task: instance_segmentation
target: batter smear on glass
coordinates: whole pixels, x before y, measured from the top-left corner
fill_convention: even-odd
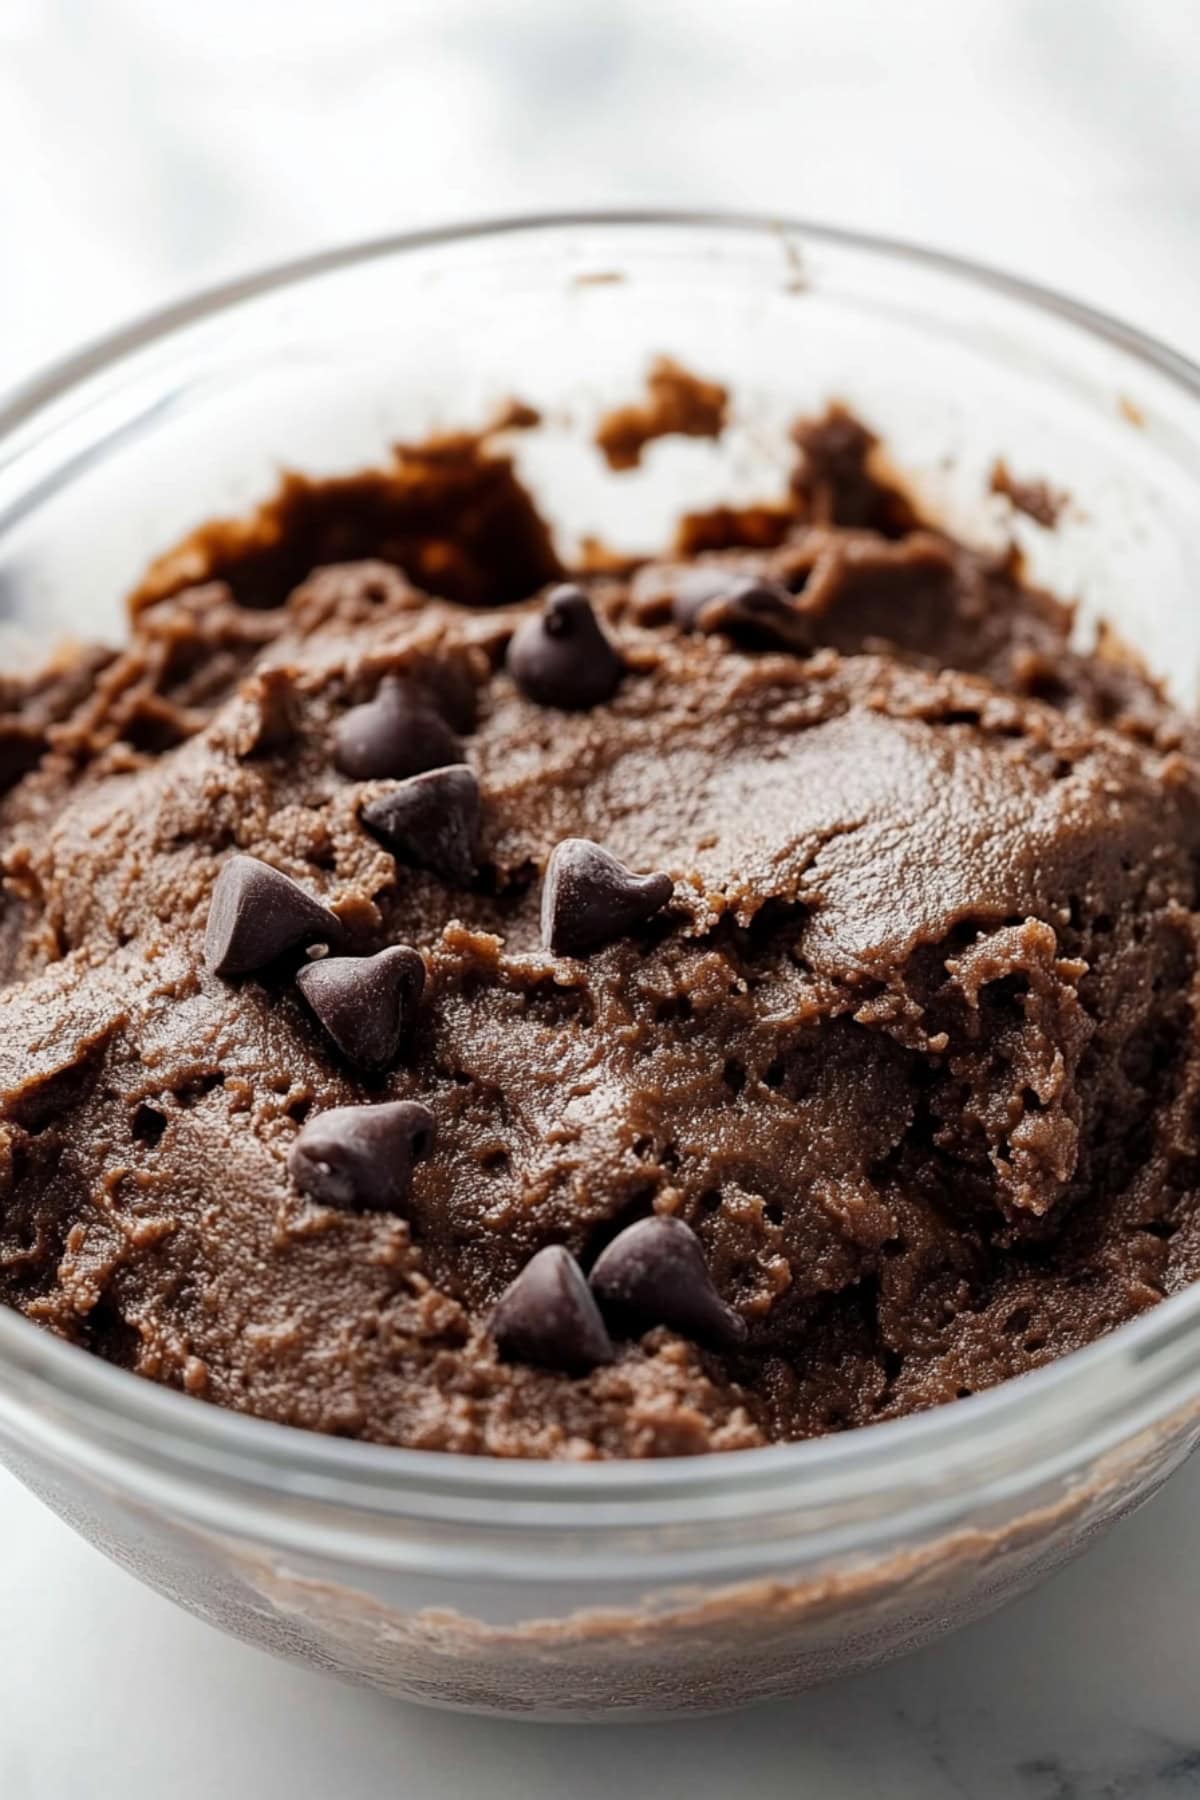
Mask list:
[[[1200,793],[1195,730],[1128,661],[1070,648],[1068,608],[1023,584],[1018,564],[955,543],[878,473],[870,432],[837,409],[800,427],[789,503],[688,519],[673,553],[624,573],[571,573],[501,451],[468,437],[399,452],[386,470],[322,484],[295,477],[252,519],[207,527],[154,567],[133,601],[128,646],[63,658],[36,683],[1,686],[0,1300],[107,1360],[220,1405],[305,1427],[412,1447],[536,1458],[654,1456],[738,1449],[859,1426],[969,1394],[1084,1344],[1200,1275],[1196,990]]]

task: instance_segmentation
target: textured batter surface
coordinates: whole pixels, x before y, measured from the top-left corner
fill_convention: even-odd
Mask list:
[[[402,456],[382,475],[320,488],[298,480],[251,522],[206,530],[156,567],[135,602],[130,643],[0,693],[0,854],[0,1299],[103,1357],[214,1402],[302,1426],[421,1447],[537,1457],[656,1455],[731,1449],[845,1428],[952,1399],[1063,1353],[1141,1311],[1200,1272],[1196,987],[1200,788],[1192,732],[1128,666],[1068,651],[1066,609],[917,521],[901,496],[868,477],[868,436],[838,414],[802,431],[794,506],[688,520],[676,557],[589,586],[629,671],[612,700],[570,715],[522,699],[502,667],[505,645],[537,590],[560,573],[548,536],[502,462],[466,442]],[[748,1322],[747,1342],[724,1354],[656,1329],[582,1378],[498,1360],[486,1321],[499,1292],[544,1244],[565,1243],[587,1268],[621,1227],[657,1208],[693,1225],[719,1292]],[[265,859],[335,909],[356,952],[414,944],[428,969],[415,1030],[394,1070],[366,1078],[341,1061],[286,974],[224,982],[204,971],[201,940],[215,877],[235,849]],[[482,792],[481,870],[469,888],[399,865],[359,822],[379,784],[338,775],[329,755],[332,728],[390,674],[420,685],[461,738]],[[420,1099],[436,1115],[436,1150],[417,1168],[403,1216],[319,1207],[290,1184],[286,1155],[306,1117],[371,1099]],[[644,928],[582,960],[550,957],[537,933],[541,871],[567,836],[600,841],[633,869],[668,871],[675,899]],[[669,598],[697,548],[720,565],[781,580],[798,598],[788,645],[678,630]]]

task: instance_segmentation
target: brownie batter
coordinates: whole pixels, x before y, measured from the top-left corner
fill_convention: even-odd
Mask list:
[[[668,436],[716,438],[725,426],[729,395],[723,384],[698,376],[669,357],[658,357],[647,372],[645,399],[613,409],[601,419],[595,433],[595,442],[611,469],[621,471],[637,467],[648,444]]]
[[[0,928],[0,1300],[105,1359],[219,1404],[303,1427],[417,1447],[527,1457],[649,1456],[734,1449],[844,1429],[969,1394],[1086,1343],[1200,1274],[1200,1075],[1195,1014],[1200,778],[1194,730],[1110,644],[1088,657],[1068,648],[1068,609],[918,519],[861,424],[836,411],[797,430],[799,462],[788,504],[686,520],[676,552],[634,570],[566,581],[546,529],[502,454],[468,438],[399,453],[381,473],[321,485],[295,478],[250,520],[208,527],[154,567],[135,599],[127,648],[68,659],[31,688],[0,686],[0,842],[6,892]]]
[[[1045,529],[1051,530],[1057,525],[1068,502],[1068,496],[1043,480],[1033,479],[1017,479],[1002,460],[997,460],[992,471],[990,486],[993,493],[1007,499],[1016,512],[1020,513]]]

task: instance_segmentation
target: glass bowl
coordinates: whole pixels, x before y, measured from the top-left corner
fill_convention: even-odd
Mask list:
[[[519,464],[569,544],[594,534],[627,550],[654,548],[681,507],[777,494],[787,476],[787,424],[836,396],[863,413],[931,511],[976,541],[1018,536],[1035,576],[1079,599],[1081,632],[1104,616],[1190,701],[1200,655],[1200,370],[1130,329],[1028,285],[928,252],[818,227],[738,217],[611,215],[525,220],[417,234],[335,252],[202,296],[79,355],[0,406],[0,626],[8,659],[45,651],[48,637],[119,632],[121,600],[148,560],[197,523],[264,498],[282,465],[328,474],[377,460],[391,440],[482,422],[514,394],[543,413],[543,429],[513,441]],[[92,1543],[194,1612],[251,1641],[398,1696],[519,1716],[613,1718],[727,1708],[864,1667],[964,1622],[1024,1590],[1157,1487],[1200,1436],[1200,1286],[1057,1364],[930,1413],[787,1447],[687,1460],[578,1466],[505,1463],[335,1440],[221,1411],[101,1363],[0,1309],[0,1458]],[[723,440],[656,443],[637,475],[611,476],[590,441],[598,414],[638,391],[648,360],[662,351],[730,385],[736,415]],[[1071,497],[1056,531],[1016,517],[988,483],[997,455],[1021,478],[1045,477]]]

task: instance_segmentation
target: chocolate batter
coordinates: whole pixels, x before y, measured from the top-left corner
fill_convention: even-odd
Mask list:
[[[697,375],[669,357],[658,357],[647,372],[645,399],[613,409],[600,422],[595,433],[595,443],[612,470],[628,470],[639,465],[646,446],[657,439],[670,436],[717,437],[725,426],[729,395],[724,385]]]
[[[294,478],[252,520],[209,527],[156,566],[135,598],[128,647],[67,662],[28,690],[4,683],[0,1039],[0,1299],[99,1356],[216,1403],[305,1427],[410,1446],[527,1457],[646,1456],[734,1449],[843,1429],[963,1396],[1082,1345],[1200,1274],[1200,1074],[1195,1017],[1200,780],[1194,731],[1127,662],[1068,649],[1068,610],[917,519],[858,422],[837,411],[798,430],[800,459],[789,505],[688,520],[672,557],[572,585],[504,457],[468,439],[403,452],[380,474],[320,485]]]
[[[1056,526],[1068,502],[1068,496],[1052,487],[1043,480],[1017,479],[1002,460],[998,460],[993,467],[990,484],[992,492],[1007,499],[1014,509],[1045,529],[1050,530]]]

